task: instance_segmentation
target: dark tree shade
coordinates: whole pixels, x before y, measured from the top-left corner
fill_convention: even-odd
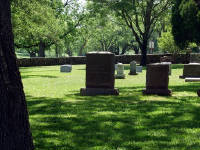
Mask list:
[[[174,36],[174,38],[177,44],[180,48],[184,48],[189,44],[187,43],[193,42],[199,44],[200,42],[200,7],[199,0],[175,0],[174,3],[174,5],[172,11],[172,32]]]
[[[34,150],[33,144],[28,117],[27,107],[24,93],[20,75],[19,70],[16,64],[16,58],[14,50],[14,45],[12,29],[11,23],[10,0],[0,0],[0,150]]]

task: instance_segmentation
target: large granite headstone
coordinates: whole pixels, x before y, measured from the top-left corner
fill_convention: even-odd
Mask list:
[[[187,78],[200,78],[200,64],[198,63],[193,63],[189,64],[185,64],[183,70],[183,75],[179,77],[182,78],[184,78],[182,79]]]
[[[169,66],[168,64],[154,63],[156,64],[151,64],[147,65],[146,82],[146,88],[147,89],[143,90],[143,94],[152,94],[168,96],[171,95],[171,91],[168,88],[169,78],[168,73],[169,75]]]
[[[129,75],[137,75],[136,70],[136,63],[137,62],[134,61],[130,62],[130,71]]]
[[[115,79],[114,74],[115,70],[114,66],[115,68],[114,62],[115,64],[115,56],[113,53],[107,52],[91,52],[86,54],[86,88],[82,88],[80,91],[81,95],[85,96],[104,95],[118,95],[119,93],[118,89],[114,89],[114,85]]]
[[[115,76],[116,79],[125,79],[124,69],[124,65],[122,63],[118,63],[116,69],[117,67],[117,74]]]

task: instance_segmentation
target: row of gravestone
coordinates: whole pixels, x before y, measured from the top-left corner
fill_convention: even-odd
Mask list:
[[[179,77],[182,79],[185,79],[186,82],[200,82],[200,56],[197,54],[191,54],[190,57],[190,62],[189,64],[185,64],[183,70],[183,75]],[[200,98],[200,90],[198,90],[197,93]]]
[[[81,88],[80,92],[82,96],[106,95],[117,95],[119,94],[119,90],[115,88],[114,87],[115,77],[116,79],[115,72],[115,55],[111,53],[107,52],[91,52],[86,54],[87,59],[86,68],[86,88]],[[146,83],[146,89],[142,92],[145,94],[150,94],[167,95],[171,95],[171,91],[168,89],[169,75],[169,64],[162,63],[158,63],[156,64],[151,64],[147,66]],[[122,75],[119,77],[124,77],[123,70],[123,64],[118,64],[117,67],[117,71],[118,71],[117,75]],[[137,63],[133,62],[129,65],[134,68],[130,72],[130,74],[136,74],[136,64]]]
[[[115,55],[111,53],[107,52],[91,52],[86,55],[87,59],[86,66],[86,88],[82,88],[80,91],[81,95],[89,96],[98,95],[118,95],[119,93],[118,89],[115,89],[114,86],[115,78],[119,78],[121,79],[125,78],[124,69],[124,68],[123,64],[119,63],[115,66],[114,61],[115,63]],[[170,58],[164,57],[165,58],[161,58],[161,63],[156,63],[147,65],[146,82],[146,89],[142,91],[145,94],[169,95],[171,95],[171,91],[168,88],[169,79],[169,75],[171,75],[171,60]],[[199,77],[200,80],[200,64],[193,63],[191,64],[184,65],[183,73],[183,77]],[[130,75],[136,75],[137,73],[137,69],[141,70],[143,68],[140,66],[136,66],[136,61],[135,63],[134,61],[130,63]],[[61,67],[61,72],[71,72],[73,66],[69,65],[64,65],[62,66]],[[117,70],[117,74],[115,76],[115,69]],[[198,95],[200,94],[200,91],[197,91]]]
[[[183,75],[180,76],[180,79],[185,79],[185,82],[200,82],[200,55],[198,54],[190,54],[190,63],[188,64],[184,64],[183,71]],[[173,62],[173,60],[170,56],[166,56],[161,58],[161,62],[164,61],[169,62]],[[200,98],[200,90],[198,90],[197,93]]]
[[[115,69],[117,73],[115,76],[115,79],[125,79],[124,69],[124,65],[121,63],[119,63],[115,65]],[[130,71],[129,75],[137,75],[137,73],[142,72],[142,66],[136,66],[136,62],[134,61],[133,60],[130,64]]]

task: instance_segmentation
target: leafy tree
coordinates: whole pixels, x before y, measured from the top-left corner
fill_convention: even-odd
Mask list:
[[[146,58],[148,41],[154,31],[155,28],[154,28],[157,22],[164,14],[168,10],[171,5],[171,0],[148,0],[144,1],[138,0],[122,0],[118,1],[108,0],[92,0],[94,3],[94,7],[101,10],[101,6],[106,7],[110,10],[114,11],[117,16],[122,19],[124,24],[128,27],[129,27],[132,33],[136,40],[137,41],[142,53],[142,56],[141,65],[146,65]]]
[[[165,32],[163,32],[162,31],[161,36],[162,37],[158,38],[158,43],[159,47],[162,51],[166,53],[170,53],[174,54],[179,53],[181,49],[177,46],[174,40],[174,38],[171,31],[171,28],[167,28],[169,29]]]
[[[81,20],[85,17],[81,10],[80,12],[79,6],[76,0],[70,0],[68,4],[63,5],[62,0],[40,0],[42,1],[35,0],[31,0],[31,2],[28,0],[13,0],[12,7],[12,16],[13,26],[15,38],[15,46],[18,48],[22,48],[27,50],[31,54],[35,55],[36,51],[40,57],[45,57],[45,53],[44,50],[49,49],[53,45],[55,45],[55,53],[57,57],[61,51],[59,50],[64,48],[63,44],[67,39],[69,35],[73,35],[76,29],[80,24]]]
[[[59,36],[63,31],[65,26],[64,22],[60,19],[57,18],[58,14],[58,13],[54,7],[53,2],[51,3],[50,1],[46,0],[36,1],[38,0],[31,0],[31,2],[28,0],[15,0],[12,4],[12,19],[15,38],[15,46],[21,48],[25,48],[30,50],[34,47],[35,48],[39,46],[39,56],[43,57],[45,56],[44,51],[45,48],[50,44],[54,42],[59,40]]]
[[[16,58],[14,50],[14,41],[13,37],[11,21],[10,0],[1,0],[0,3],[0,150],[34,150],[33,142],[30,130],[30,125],[29,125],[27,108],[24,91],[23,92],[23,87],[20,75],[19,70],[16,63]]]
[[[175,0],[174,3],[172,11],[172,32],[177,45],[181,48],[183,48],[187,47],[189,43],[194,42],[198,44],[200,44],[200,4],[200,0]]]

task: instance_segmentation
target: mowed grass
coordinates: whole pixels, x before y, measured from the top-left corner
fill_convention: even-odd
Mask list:
[[[27,101],[32,133],[36,150],[200,150],[200,98],[198,98],[196,92],[200,87],[200,83],[185,83],[183,79],[178,79],[182,72],[183,65],[173,65],[172,75],[170,78],[169,87],[173,92],[171,97],[154,96],[156,95],[146,96],[142,96],[142,90],[145,86],[146,74],[145,70],[137,76],[128,76],[129,66],[125,66],[126,79],[116,79],[116,88],[119,88],[120,96],[98,96],[92,97],[88,96],[82,97],[79,93],[81,87],[85,87],[85,65],[73,66],[73,71],[70,73],[60,73],[59,66],[20,68],[23,81]]]

